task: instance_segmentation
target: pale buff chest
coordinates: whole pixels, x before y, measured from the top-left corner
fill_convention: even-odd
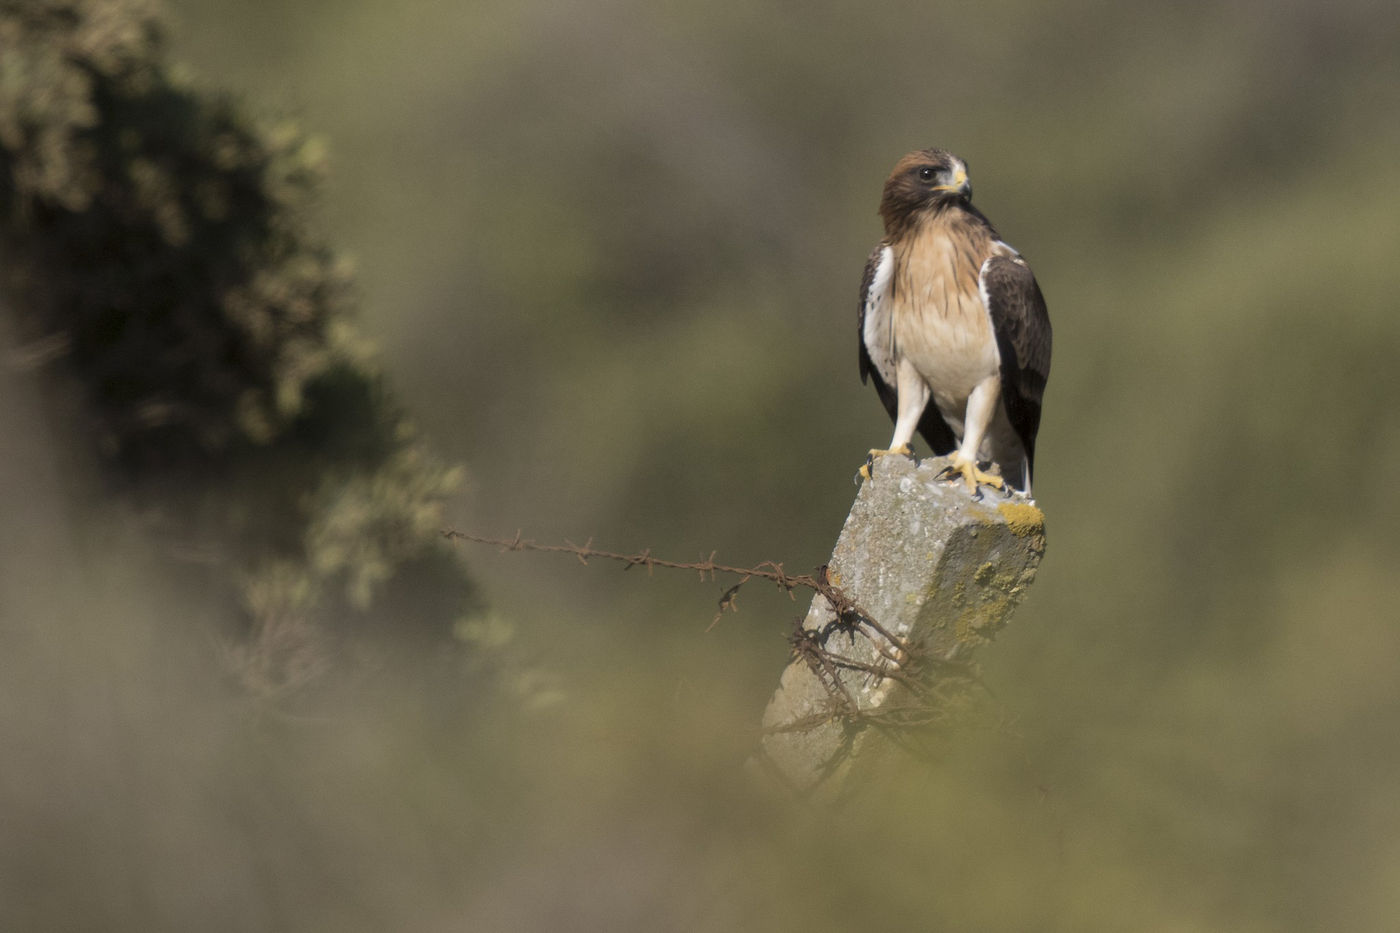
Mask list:
[[[902,355],[926,381],[941,409],[961,411],[969,393],[978,383],[999,373],[999,356],[988,312],[978,288],[982,262],[996,250],[997,242],[977,228],[954,230],[951,224],[937,217],[925,221],[893,247],[894,268],[891,284],[891,317],[897,358]]]

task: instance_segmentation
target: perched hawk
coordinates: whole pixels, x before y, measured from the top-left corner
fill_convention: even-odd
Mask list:
[[[866,263],[860,301],[860,371],[863,382],[873,375],[877,391],[896,426],[888,450],[872,450],[863,473],[867,478],[876,458],[892,453],[912,454],[909,444],[917,428],[937,455],[953,454],[951,470],[975,494],[981,485],[1004,489],[1008,482],[1029,496],[1035,442],[1051,355],[1051,328],[1044,300],[1029,266],[1017,251],[1001,240],[989,221],[972,205],[966,163],[942,149],[925,149],[903,156],[885,183],[880,208],[886,234]],[[980,467],[989,461],[999,467],[999,476]]]

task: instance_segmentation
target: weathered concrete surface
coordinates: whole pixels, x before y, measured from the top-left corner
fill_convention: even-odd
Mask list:
[[[803,792],[835,793],[858,764],[885,756],[914,724],[937,717],[938,683],[956,662],[965,662],[1003,626],[1031,583],[1045,547],[1044,514],[1023,496],[1005,498],[988,489],[978,501],[961,485],[935,479],[949,460],[933,457],[916,466],[908,457],[887,457],[876,464],[874,480],[863,483],[828,564],[828,581],[861,610],[839,624],[832,602],[824,594],[815,596],[803,625],[809,650],[796,652],[763,716],[764,735],[756,763],[764,772]],[[861,623],[861,616],[874,620],[878,626]]]

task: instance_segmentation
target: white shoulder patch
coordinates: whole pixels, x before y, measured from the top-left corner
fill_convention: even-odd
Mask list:
[[[1009,244],[999,239],[994,241],[993,248],[993,256],[999,255],[1023,265],[1025,264],[1019,252]]]
[[[982,264],[979,270],[978,285],[979,297],[985,310],[990,316],[991,308],[991,303],[987,286],[986,274],[988,266],[992,260],[997,257],[994,255],[988,257]]]
[[[876,294],[885,295],[888,291],[894,268],[894,261],[893,252],[891,246],[884,246],[881,252],[880,257],[867,299]]]
[[[885,383],[893,387],[896,380],[894,329],[891,314],[889,296],[894,270],[894,258],[892,249],[886,245],[882,250],[868,291],[865,296],[863,331],[862,337],[867,351],[879,375]]]

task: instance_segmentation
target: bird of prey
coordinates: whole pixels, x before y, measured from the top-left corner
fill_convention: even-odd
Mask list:
[[[859,302],[860,372],[863,383],[873,376],[876,391],[896,426],[888,449],[873,449],[861,473],[868,478],[877,458],[892,453],[912,454],[909,444],[917,428],[937,455],[953,455],[947,474],[961,478],[975,496],[983,485],[1010,492],[1007,483],[1029,496],[1036,438],[1050,362],[1051,328],[1045,302],[1031,269],[1017,251],[1002,241],[988,219],[972,205],[966,163],[945,150],[933,148],[913,152],[900,159],[885,183],[880,208],[886,234],[867,260]]]

